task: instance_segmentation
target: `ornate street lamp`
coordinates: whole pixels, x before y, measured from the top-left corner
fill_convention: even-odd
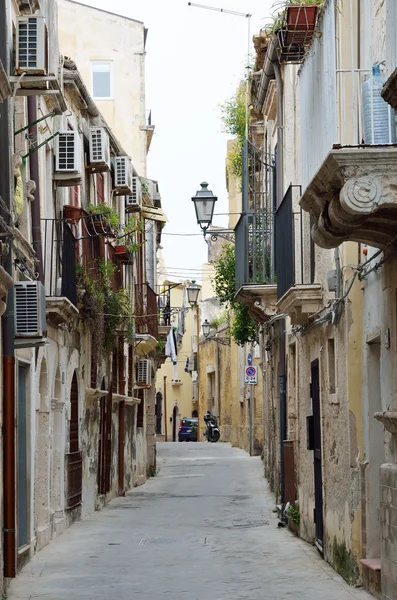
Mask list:
[[[205,320],[202,324],[202,331],[205,338],[209,337],[211,326],[207,319],[205,319]]]
[[[196,283],[194,279],[189,286],[187,288],[188,300],[190,304],[192,307],[197,306],[198,296],[199,296],[200,288]]]
[[[215,202],[217,201],[217,197],[213,195],[212,191],[208,189],[208,182],[201,182],[201,189],[197,191],[195,196],[191,198],[194,203],[197,221],[203,231],[204,235],[205,235],[208,228],[211,225],[213,217]]]

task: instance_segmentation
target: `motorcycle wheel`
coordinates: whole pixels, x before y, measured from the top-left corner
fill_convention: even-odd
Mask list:
[[[213,431],[213,434],[211,438],[211,442],[215,443],[216,442],[218,441],[220,437],[220,433],[219,431],[215,431],[214,433]]]

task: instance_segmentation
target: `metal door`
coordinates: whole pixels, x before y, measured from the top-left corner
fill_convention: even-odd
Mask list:
[[[313,427],[314,449],[314,476],[315,498],[315,531],[317,543],[322,547],[323,545],[323,492],[322,469],[321,442],[321,418],[320,395],[319,368],[319,361],[316,360],[311,363],[311,393],[313,413]]]
[[[110,391],[106,396],[101,398],[100,403],[100,422],[99,445],[98,479],[98,492],[101,494],[105,494],[110,490],[111,472],[111,437],[112,415],[112,394]]]
[[[18,394],[17,417],[17,484],[18,488],[17,509],[18,549],[28,544],[28,472],[27,449],[27,386],[28,368],[24,366],[18,365]]]

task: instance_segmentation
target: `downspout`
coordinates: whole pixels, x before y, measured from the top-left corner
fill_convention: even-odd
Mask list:
[[[41,226],[40,185],[38,153],[34,152],[29,156],[30,175],[31,179],[36,182],[36,188],[34,194],[35,198],[31,205],[32,228],[33,246],[36,254],[37,262],[38,280],[44,284],[43,252],[42,245]],[[28,114],[28,123],[35,123],[37,120],[37,99],[33,96],[29,96],[27,100]],[[36,123],[29,128],[29,139],[36,142],[38,138],[38,129]]]
[[[6,311],[2,319],[3,384],[3,525],[4,565],[4,576],[9,579],[16,576],[16,489],[15,454],[15,373],[13,287],[11,287],[8,295]],[[0,163],[0,195],[4,200],[9,210],[11,210],[11,197],[13,188],[11,173],[10,146],[10,111],[11,103],[10,99],[6,99],[0,106],[0,155],[2,159]],[[0,0],[0,56],[7,74],[9,71],[10,58],[8,23],[9,15],[7,9],[7,0]],[[3,260],[4,268],[12,278],[13,272],[13,264],[12,249]],[[9,221],[9,216],[4,214],[5,221]]]
[[[283,142],[284,121],[283,116],[283,83],[281,73],[280,65],[278,61],[274,61],[273,66],[276,80],[277,90],[277,163],[276,167],[277,171],[277,180],[276,184],[277,194],[277,209],[280,205],[283,197]]]

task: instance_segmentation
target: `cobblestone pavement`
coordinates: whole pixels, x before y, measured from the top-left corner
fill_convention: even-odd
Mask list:
[[[315,600],[374,600],[371,595],[348,586],[321,558],[316,550],[295,537],[287,530],[277,528],[277,519],[273,512],[274,500],[263,477],[262,463],[259,458],[251,458],[244,452],[224,444],[169,444],[158,444],[158,475],[123,498],[116,499],[105,509],[74,525],[37,555],[11,584],[8,594],[8,600],[129,600],[133,598],[144,600]]]

